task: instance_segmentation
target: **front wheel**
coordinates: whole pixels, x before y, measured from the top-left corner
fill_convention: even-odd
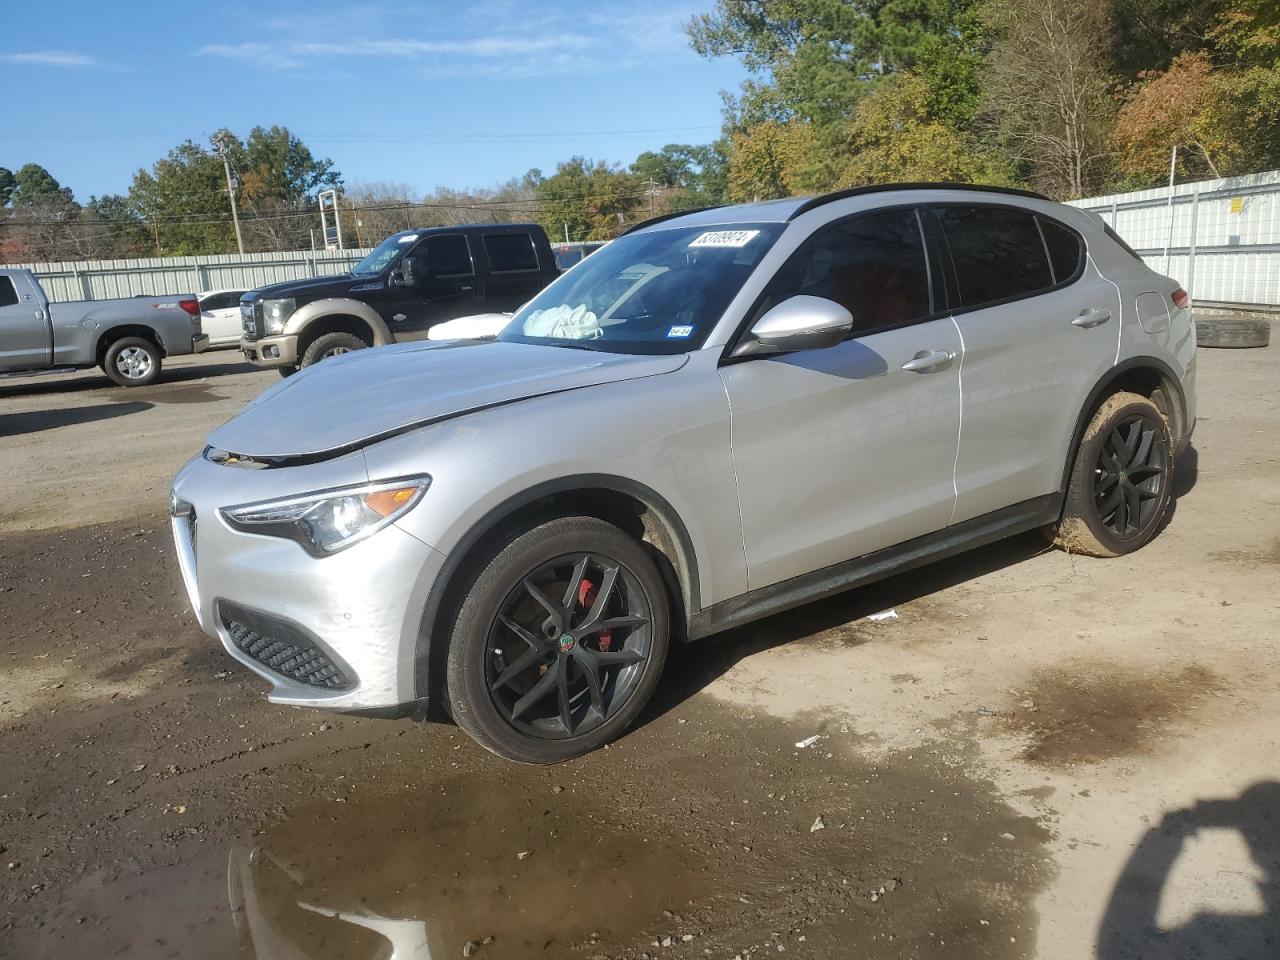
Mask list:
[[[468,588],[455,621],[448,652],[447,695],[453,720],[480,744],[500,756],[524,763],[552,763],[580,756],[614,739],[634,721],[659,682],[669,643],[670,609],[663,578],[644,546],[606,522],[590,517],[565,517],[547,521],[514,537],[495,553]]]
[[[1108,398],[1095,413],[1082,438],[1072,470],[1061,520],[1047,532],[1056,545],[1067,551],[1099,557],[1115,557],[1132,552],[1148,543],[1157,533],[1171,502],[1173,460],[1169,425],[1153,401],[1135,393],[1119,392]]]
[[[148,385],[156,380],[161,370],[160,350],[154,342],[141,337],[123,337],[113,342],[104,354],[102,368],[107,376],[118,385],[131,387]]]
[[[336,332],[322,335],[309,345],[300,359],[300,367],[307,367],[326,359],[368,347],[363,340],[351,333]]]

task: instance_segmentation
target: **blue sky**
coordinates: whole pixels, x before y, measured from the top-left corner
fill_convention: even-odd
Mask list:
[[[187,137],[202,143],[221,125],[243,135],[254,125],[287,124],[319,155],[332,157],[348,184],[396,181],[423,193],[441,185],[461,188],[488,186],[537,166],[550,173],[557,161],[575,154],[626,163],[641,151],[670,142],[705,143],[718,133],[721,89],[736,89],[744,71],[732,60],[705,61],[692,53],[681,30],[684,20],[711,7],[712,0],[650,0],[644,3],[604,0],[334,3],[329,0],[195,3],[104,2],[11,2],[5,6],[0,39],[0,87],[18,112],[0,136],[0,167],[38,161],[81,198],[126,190],[133,174]]]

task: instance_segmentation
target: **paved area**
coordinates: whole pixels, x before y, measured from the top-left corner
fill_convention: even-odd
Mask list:
[[[1201,416],[1193,448],[1178,465],[1176,513],[1157,541],[1132,557],[1104,562],[1051,551],[1030,534],[679,650],[645,722],[609,749],[556,768],[519,768],[488,755],[451,727],[328,716],[265,704],[263,683],[239,668],[194,628],[177,578],[165,520],[168,480],[209,431],[277,378],[225,353],[175,361],[151,388],[117,389],[98,374],[0,381],[0,958],[453,957],[1040,957],[1046,960],[1280,956],[1280,349],[1201,352]]]

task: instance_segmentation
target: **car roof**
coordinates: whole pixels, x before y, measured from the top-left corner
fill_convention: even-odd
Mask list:
[[[466,224],[426,227],[404,230],[392,235],[393,237],[429,235],[436,234],[484,231],[492,233],[507,230],[542,230],[542,226],[532,223],[485,223],[481,224]]]
[[[659,225],[665,228],[759,222],[788,222],[814,208],[839,200],[863,195],[909,191],[960,191],[1020,197],[1044,201],[1049,199],[1041,194],[1014,188],[957,183],[920,182],[867,185],[815,196],[804,196],[747,204],[707,208],[685,213],[674,213],[644,221],[631,228],[627,233],[640,232]]]

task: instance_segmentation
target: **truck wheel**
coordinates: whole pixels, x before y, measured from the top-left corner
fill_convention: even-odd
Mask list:
[[[298,371],[298,367],[295,365],[287,365],[276,368],[278,373],[281,378],[286,378],[294,374]]]
[[[124,337],[115,341],[108,347],[102,362],[103,371],[117,385],[130,387],[147,385],[155,381],[161,371],[161,358],[159,349],[154,342],[140,337]]]
[[[299,366],[307,367],[328,358],[365,348],[369,345],[353,334],[342,332],[336,332],[323,335],[310,344],[301,357]]]
[[[1171,502],[1173,461],[1168,421],[1149,398],[1129,392],[1119,392],[1109,397],[1092,418],[1082,437],[1070,477],[1063,513],[1058,525],[1045,530],[1056,546],[1069,552],[1098,557],[1117,557],[1142,547],[1155,536]]]
[[[561,517],[529,528],[497,548],[473,582],[465,585],[449,644],[446,678],[447,705],[454,722],[485,748],[505,758],[525,763],[552,763],[580,756],[614,739],[634,721],[657,686],[668,648],[671,614],[663,577],[642,545],[612,525],[593,517]]]

